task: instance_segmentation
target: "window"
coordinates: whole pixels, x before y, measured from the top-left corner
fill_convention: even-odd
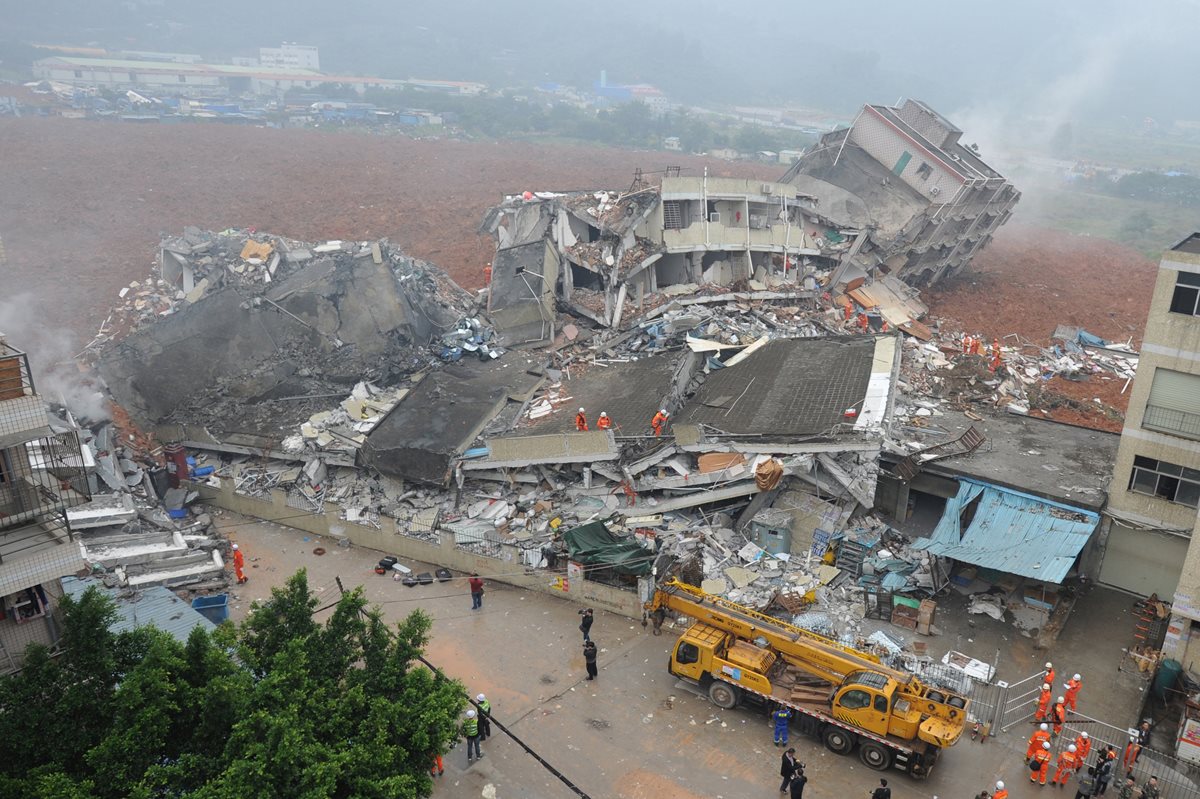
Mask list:
[[[842,694],[838,701],[839,705],[848,709],[854,710],[871,707],[871,695],[865,691],[856,689],[851,689]]]
[[[1200,314],[1200,274],[1185,272],[1178,272],[1174,292],[1169,310],[1174,313],[1196,316]]]
[[[874,710],[881,713],[888,713],[888,706],[887,697],[878,694],[874,699]]]
[[[75,70],[74,73],[74,77],[77,78],[83,78],[83,74],[82,70]]]
[[[1128,490],[1134,492],[1158,497],[1174,503],[1192,507],[1200,507],[1200,470],[1191,469],[1141,456],[1135,456]]]
[[[1187,438],[1200,440],[1200,375],[1159,368],[1154,371],[1153,381],[1142,422],[1142,427],[1161,431]]]
[[[922,162],[916,171],[916,176],[923,180],[927,180],[932,174],[932,168],[928,163]]]
[[[681,642],[678,648],[676,656],[676,661],[681,664],[689,664],[698,662],[699,658],[699,648],[692,644]]]

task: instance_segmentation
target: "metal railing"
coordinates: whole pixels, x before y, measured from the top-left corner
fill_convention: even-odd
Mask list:
[[[0,339],[0,401],[18,398],[35,394],[36,390],[26,354],[10,347]]]
[[[1145,427],[1194,438],[1200,439],[1200,414],[1170,409],[1147,404],[1141,425]]]

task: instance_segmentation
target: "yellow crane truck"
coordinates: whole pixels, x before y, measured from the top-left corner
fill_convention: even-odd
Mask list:
[[[969,699],[922,683],[915,675],[883,665],[879,658],[672,579],[657,587],[645,610],[657,633],[668,610],[696,620],[674,644],[668,667],[671,674],[699,685],[715,705],[728,710],[744,703],[772,709],[779,704],[793,710],[793,721],[802,732],[819,737],[832,752],[848,755],[857,747],[861,762],[881,772],[894,766],[917,778],[928,776],[942,749],[955,745],[965,728]]]

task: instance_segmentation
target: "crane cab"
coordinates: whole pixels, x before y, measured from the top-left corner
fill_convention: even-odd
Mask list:
[[[778,656],[769,649],[739,639],[708,624],[696,623],[678,640],[672,652],[669,671],[674,675],[703,684],[717,674],[724,681],[736,683],[759,693],[770,695],[771,688],[767,675]]]

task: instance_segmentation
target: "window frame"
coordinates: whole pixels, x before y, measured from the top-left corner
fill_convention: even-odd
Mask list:
[[[1149,496],[1186,507],[1195,508],[1200,507],[1200,470],[1195,470],[1144,456],[1135,455],[1127,488],[1129,492]],[[1195,503],[1180,500],[1180,496],[1185,493],[1196,499]]]
[[[1200,316],[1200,274],[1182,271],[1178,271],[1168,311],[1175,314],[1195,317]],[[1188,303],[1188,299],[1180,300],[1190,295],[1191,312],[1183,309]]]

